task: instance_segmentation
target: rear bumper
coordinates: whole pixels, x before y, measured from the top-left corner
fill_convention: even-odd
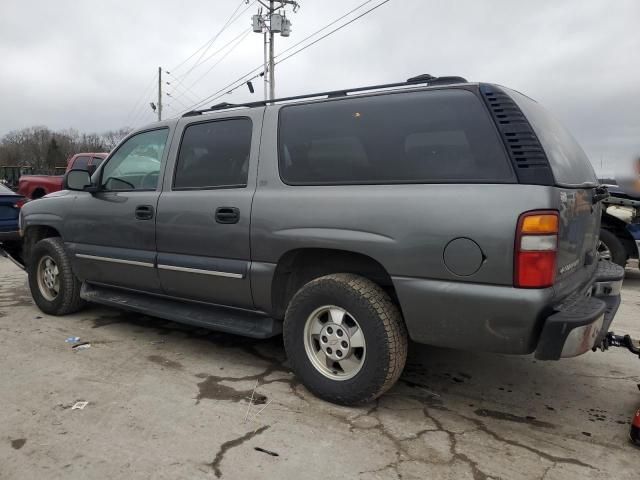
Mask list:
[[[606,333],[620,303],[620,289],[624,272],[622,268],[608,262],[599,262],[589,282],[576,294],[559,305],[554,300],[556,293],[553,288],[539,289],[521,289],[513,287],[394,276],[392,279],[406,325],[411,339],[418,343],[459,349],[511,354],[535,354],[542,359],[554,359],[583,353],[599,343]],[[573,337],[580,337],[580,329],[569,338],[570,331],[591,325],[584,334],[590,339],[585,346]],[[571,305],[580,312],[569,313]],[[598,324],[600,316],[603,312],[602,322]],[[563,353],[565,343],[570,344]],[[563,310],[567,315],[557,315]],[[588,304],[581,307],[581,301]]]
[[[20,235],[18,230],[14,231],[0,231],[0,242],[19,241],[20,239]]]
[[[536,358],[543,360],[555,360],[565,357],[572,357],[582,354],[599,345],[609,329],[621,301],[620,292],[624,276],[624,268],[607,261],[600,261],[596,270],[594,282],[586,291],[577,292],[555,308],[555,312],[545,320],[535,354]]]

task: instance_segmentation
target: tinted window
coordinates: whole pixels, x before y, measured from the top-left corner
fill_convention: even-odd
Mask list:
[[[352,99],[283,107],[280,112],[279,139],[279,159],[281,176],[286,183],[295,184],[419,183],[446,182],[509,182],[515,179],[512,170],[494,127],[481,102],[472,92],[458,89],[405,93],[399,93]]]
[[[87,170],[88,165],[90,157],[86,156],[81,156],[76,158],[73,164],[72,169]]]
[[[567,185],[579,185],[585,183],[596,183],[597,179],[593,167],[584,151],[564,126],[535,101],[513,90],[507,90],[528,119],[545,151],[555,178],[556,182]]]
[[[92,160],[92,165],[96,167],[96,168],[101,164],[104,159],[103,157],[93,157]]]
[[[154,190],[157,186],[162,158],[168,134],[168,129],[160,129],[135,135],[122,144],[116,152],[112,155],[102,171],[102,185],[105,190]]]
[[[179,152],[174,181],[174,189],[189,188],[240,187],[246,186],[247,181],[251,143],[252,124],[249,119],[241,118],[188,125],[185,130]]]

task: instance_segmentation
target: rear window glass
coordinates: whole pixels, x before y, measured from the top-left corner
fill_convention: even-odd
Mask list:
[[[279,141],[279,160],[281,177],[287,184],[350,184],[427,183],[512,182],[515,178],[496,131],[480,100],[471,92],[459,89],[391,94],[284,107],[280,110]]]
[[[103,162],[104,158],[102,157],[92,157],[92,165],[96,167],[97,167]]]
[[[586,183],[597,183],[597,178],[594,169],[585,152],[565,127],[538,103],[516,91],[505,89],[514,100],[527,118],[544,149],[550,164],[556,182],[563,185],[580,185]]]
[[[90,157],[86,156],[80,156],[75,159],[72,169],[76,169],[83,170],[87,170],[88,165]]]

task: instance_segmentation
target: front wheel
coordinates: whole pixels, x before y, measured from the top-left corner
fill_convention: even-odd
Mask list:
[[[61,239],[57,237],[42,239],[35,245],[27,268],[30,291],[37,306],[45,313],[53,315],[63,315],[76,312],[81,309],[84,303],[80,297],[80,282],[73,273],[69,259]]]
[[[325,400],[344,405],[354,405],[366,403],[378,397],[392,386],[402,373],[407,355],[407,332],[398,308],[380,286],[363,277],[351,274],[332,274],[313,280],[302,287],[292,299],[286,312],[283,331],[286,353],[295,373],[312,393]]]

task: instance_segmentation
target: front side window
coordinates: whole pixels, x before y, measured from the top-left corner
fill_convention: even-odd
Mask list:
[[[249,118],[238,118],[194,124],[187,126],[184,133],[178,156],[173,186],[175,190],[190,189],[246,187],[247,182],[251,145],[252,123]]]
[[[285,183],[296,185],[382,184],[389,183],[465,183],[469,182],[498,183],[515,182],[515,177],[494,126],[479,98],[470,91],[458,89],[397,93],[283,107],[280,112],[279,127],[279,162],[280,174]]]
[[[102,171],[102,188],[106,190],[156,190],[160,173],[161,162],[168,135],[168,128],[141,133],[129,138],[111,157]]]

